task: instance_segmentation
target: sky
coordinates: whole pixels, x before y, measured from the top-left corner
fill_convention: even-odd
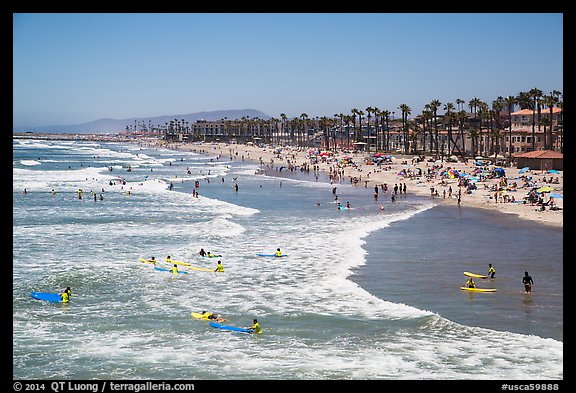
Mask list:
[[[478,98],[490,104],[493,100],[537,88],[547,94],[554,90],[563,91],[563,13],[557,13],[183,13],[15,13],[13,17],[13,127],[81,124],[103,118],[124,119],[231,109],[255,109],[278,118],[282,112],[290,118],[306,113],[310,118],[350,112],[354,108],[376,107],[400,115],[399,105],[408,104],[412,116],[419,114],[426,104],[437,98],[443,106],[448,102]]]

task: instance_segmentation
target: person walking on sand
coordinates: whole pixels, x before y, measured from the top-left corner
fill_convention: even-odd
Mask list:
[[[522,279],[523,284],[524,282],[525,292],[527,293],[531,293],[532,291],[532,286],[534,283],[532,278],[528,273],[526,270]]]
[[[491,263],[489,263],[488,276],[490,276],[490,278],[494,278],[495,274],[495,270]]]

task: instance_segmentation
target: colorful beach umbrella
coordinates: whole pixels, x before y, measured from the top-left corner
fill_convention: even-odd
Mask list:
[[[552,169],[553,170],[548,170],[547,173],[559,174],[559,171]]]
[[[530,167],[522,167],[524,168],[520,169],[519,174],[522,174],[528,171],[529,169],[530,171]]]

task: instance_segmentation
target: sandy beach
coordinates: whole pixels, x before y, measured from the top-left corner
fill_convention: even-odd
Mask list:
[[[553,226],[563,226],[563,170],[556,173],[548,173],[537,170],[530,170],[520,173],[520,168],[504,168],[504,176],[493,176],[495,167],[488,165],[477,165],[474,159],[464,162],[431,162],[427,160],[419,161],[413,156],[404,156],[394,155],[379,165],[374,165],[370,159],[371,154],[366,152],[356,152],[352,153],[336,152],[311,159],[311,149],[260,147],[254,145],[215,143],[196,144],[168,143],[158,139],[140,143],[153,144],[171,149],[187,150],[205,154],[220,156],[227,159],[257,162],[266,170],[318,170],[330,175],[334,183],[354,182],[360,187],[379,188],[379,198],[390,198],[395,184],[406,185],[406,192],[429,196],[443,203],[481,208],[494,209],[507,214],[516,214],[521,218]],[[546,205],[543,211],[541,205],[527,201],[530,190],[545,186],[553,188],[551,192],[539,194]],[[562,195],[552,199],[553,204],[549,204],[551,194]],[[387,187],[387,192],[382,192],[384,183]],[[458,175],[451,175],[451,171],[457,171]],[[467,180],[463,184],[462,177]],[[460,203],[458,196],[460,190]]]

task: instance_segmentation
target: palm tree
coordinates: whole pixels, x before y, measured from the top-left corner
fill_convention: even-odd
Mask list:
[[[443,110],[445,111],[445,115],[444,116],[445,122],[448,121],[448,143],[447,150],[449,155],[451,155],[451,147],[450,145],[452,141],[452,122],[453,118],[452,114],[454,110],[454,106],[451,102],[447,102],[444,106]]]
[[[358,141],[357,134],[358,134],[356,130],[356,115],[357,115],[359,111],[357,108],[353,108],[351,111],[353,126],[354,127],[355,141]]]
[[[378,130],[378,120],[381,115],[381,112],[379,108],[375,107],[373,107],[374,121],[374,125],[376,141],[376,151],[378,151],[380,147],[380,140],[379,136],[380,134]]]
[[[383,126],[384,126],[383,133],[383,138],[385,135],[385,139],[383,144],[383,148],[385,151],[389,151],[389,146],[390,132],[389,121],[391,112],[388,110],[382,110],[381,113],[381,117],[384,121]],[[382,119],[381,122],[382,124]]]
[[[362,130],[362,116],[364,115],[364,111],[360,110],[358,110],[357,115],[358,113],[359,123],[359,133],[357,137],[357,141],[359,141],[363,142],[364,140]]]
[[[492,118],[495,123],[495,125],[491,123],[491,130],[494,146],[494,151],[495,157],[500,151],[500,132],[501,128],[500,119],[500,113],[504,107],[503,98],[499,97],[492,102],[492,110],[491,112]]]
[[[550,149],[553,149],[553,107],[555,104],[558,108],[559,107],[560,97],[562,93],[561,92],[557,90],[553,90],[550,94],[550,101],[551,105],[549,106],[550,112],[550,126],[549,131],[550,139],[549,137],[550,143]]]
[[[562,127],[560,129],[560,151],[563,152],[563,100],[560,100],[560,98],[558,98],[559,100],[557,104],[558,109],[560,109],[560,118],[558,123],[558,129],[560,125],[561,123],[562,125]]]
[[[539,113],[538,122],[540,118],[540,105],[539,100],[544,92],[536,88],[533,88],[527,93],[528,97],[532,99],[532,150],[535,150],[535,128],[536,120],[535,113],[537,108]]]
[[[511,95],[504,99],[507,107],[509,124],[509,163],[511,167],[512,165],[512,125],[511,116],[513,109],[514,106],[517,102],[517,98]]]
[[[464,105],[465,101],[465,100],[459,98],[458,97],[455,101],[458,106],[458,111],[460,111],[464,109],[463,103]]]
[[[344,119],[345,115],[342,113],[338,113],[340,114],[334,114],[334,117],[340,119],[339,131],[340,137],[340,148],[344,147],[343,146],[342,134]],[[334,128],[333,135],[334,144],[334,148],[337,149],[338,147],[336,142],[338,139],[336,132],[336,128]]]
[[[421,114],[421,117],[424,135],[426,134],[426,130],[429,130],[429,150],[431,154],[434,150],[434,140],[433,129],[431,125],[431,122],[433,115],[430,104],[425,104],[424,108]],[[424,142],[423,149],[426,153],[426,147]],[[427,124],[430,123],[430,126]]]
[[[303,128],[301,131],[301,137],[299,138],[300,142],[298,144],[299,147],[304,147],[304,141],[306,136],[307,138],[308,125],[308,121],[309,117],[306,113],[302,113],[300,116],[301,122],[301,128]],[[300,136],[300,131],[299,134]]]
[[[457,113],[457,117],[459,126],[459,132],[458,134],[462,141],[462,149],[461,151],[462,157],[465,161],[466,151],[466,146],[464,132],[464,126],[468,118],[468,116],[467,112],[463,109]]]
[[[367,134],[369,142],[370,142],[370,138],[371,134],[370,129],[370,120],[372,116],[374,109],[370,106],[366,108],[367,116]]]
[[[477,98],[474,98],[469,101],[468,106],[470,110],[474,115],[474,128],[476,128],[477,122],[477,111],[480,105],[481,100]],[[475,132],[469,131],[470,136],[474,135],[474,137],[478,137],[478,132]],[[475,156],[476,154],[476,150],[475,152],[476,144],[473,139],[472,144],[473,142],[473,150]]]
[[[439,134],[437,124],[437,111],[441,104],[441,102],[437,99],[433,99],[429,104],[429,106],[433,116],[434,132],[434,142],[436,154],[437,158],[440,154],[439,151]]]
[[[281,144],[283,139],[287,117],[286,114],[282,113],[280,114],[281,124],[281,129],[277,136],[278,144]]]
[[[403,139],[404,151],[406,155],[408,152],[409,144],[407,118],[408,120],[408,116],[411,112],[411,108],[406,104],[402,104],[397,108],[400,109],[402,114],[403,135]]]
[[[346,130],[346,135],[347,147],[349,150],[350,146],[350,123],[352,122],[354,126],[355,118],[355,116],[351,115],[345,115],[345,120],[347,125]]]
[[[489,109],[487,103],[480,101],[478,107],[478,116],[480,121],[479,125],[479,129],[478,133],[479,137],[479,150],[481,155],[485,155],[486,151],[486,145],[484,142],[484,137],[482,133],[482,126],[483,120],[487,120],[489,116]]]
[[[533,101],[528,92],[519,92],[515,98],[516,102],[514,103],[518,105],[520,109],[527,109],[531,110],[534,108]]]

